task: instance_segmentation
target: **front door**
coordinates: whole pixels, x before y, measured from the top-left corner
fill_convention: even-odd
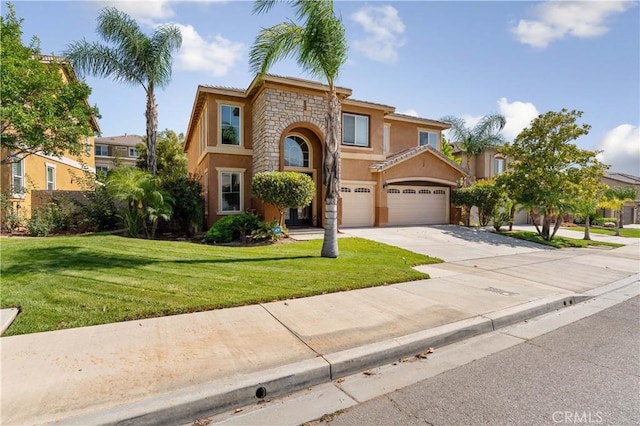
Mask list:
[[[293,208],[288,210],[285,214],[285,223],[287,227],[296,226],[311,226],[312,222],[311,209],[311,205],[307,205],[309,206],[298,208]]]

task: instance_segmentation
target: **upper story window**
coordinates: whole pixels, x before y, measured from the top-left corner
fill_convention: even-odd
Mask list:
[[[55,166],[50,165],[46,165],[46,188],[51,191],[56,189],[55,180]]]
[[[133,157],[135,158],[139,157],[139,153],[137,149],[135,148],[129,148],[129,157]]]
[[[362,147],[369,147],[369,117],[367,116],[343,113],[342,121],[343,145],[350,145]]]
[[[12,190],[14,197],[23,197],[25,190],[24,183],[25,179],[24,175],[24,159],[19,159],[21,160],[12,162]]]
[[[390,140],[390,126],[389,124],[385,124],[383,128],[383,153],[388,153],[390,148],[389,142]]]
[[[284,162],[285,166],[307,168],[309,167],[309,147],[305,140],[300,137],[292,135],[286,138],[284,144]]]
[[[429,131],[419,130],[419,146],[428,145],[435,149],[438,149],[438,133]]]
[[[105,145],[97,145],[96,143],[95,148],[95,155],[98,156],[108,156],[108,147]]]
[[[494,157],[494,175],[498,175],[504,173],[506,165],[506,160],[502,157]]]
[[[229,145],[234,145],[238,146],[241,145],[241,111],[239,106],[220,105],[220,140],[222,144]]]

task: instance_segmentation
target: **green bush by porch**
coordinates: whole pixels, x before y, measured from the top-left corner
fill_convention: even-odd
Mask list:
[[[102,235],[85,236],[36,238],[3,238],[1,246],[2,308],[21,306],[22,311],[5,335],[13,335],[100,324],[265,302],[426,278],[425,274],[412,269],[412,265],[442,262],[440,260],[371,241],[355,238],[341,239],[342,255],[337,259],[320,258],[321,240],[253,247],[216,247],[183,242],[153,241]]]

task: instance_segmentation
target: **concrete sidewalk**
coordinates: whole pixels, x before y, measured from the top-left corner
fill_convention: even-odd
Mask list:
[[[136,424],[178,424],[250,402],[258,395],[270,397],[317,384],[417,353],[429,346],[436,347],[512,324],[639,280],[640,247],[636,239],[634,244],[613,250],[584,249],[532,250],[522,253],[456,261],[449,263],[418,267],[432,275],[433,279],[270,303],[190,314],[50,332],[0,338],[2,369],[0,423],[8,425],[59,422],[63,424],[106,424],[129,420]]]

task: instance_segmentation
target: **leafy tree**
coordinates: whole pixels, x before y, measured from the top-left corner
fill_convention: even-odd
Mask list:
[[[347,57],[347,44],[344,27],[340,18],[335,17],[332,0],[307,1],[303,0],[292,0],[288,2],[295,8],[298,19],[304,22],[302,26],[289,21],[261,30],[252,46],[249,57],[251,70],[261,75],[265,74],[275,62],[287,58],[295,58],[303,70],[318,78],[324,79],[329,86],[325,126],[325,134],[323,164],[323,183],[325,187],[325,199],[326,209],[324,226],[325,230],[321,256],[334,258],[339,256],[337,237],[337,206],[340,184],[340,159],[339,148],[341,133],[341,104],[338,98],[334,84]],[[254,13],[268,12],[278,0],[255,0],[254,5]]]
[[[597,174],[592,176],[585,176],[582,180],[581,184],[577,189],[576,197],[573,201],[573,212],[585,218],[584,240],[591,240],[590,235],[591,216],[594,215],[601,204],[605,199],[605,193],[609,186],[603,183],[602,182]]]
[[[158,133],[156,144],[157,173],[160,177],[187,176],[187,155],[183,152],[184,138],[184,133],[176,134],[173,130],[166,129]],[[137,145],[139,156],[137,163],[137,167],[143,170],[148,170],[147,138],[143,137],[143,142]]]
[[[67,152],[77,156],[82,153],[84,137],[93,136],[92,118],[99,116],[97,108],[88,106],[87,100],[92,90],[84,83],[76,81],[68,63],[61,59],[49,56],[43,57],[40,52],[39,41],[35,36],[28,46],[23,45],[21,27],[23,20],[16,17],[13,5],[9,3],[6,17],[0,17],[1,44],[0,49],[0,97],[2,114],[0,118],[1,146],[8,155],[0,160],[5,164],[38,152],[47,155],[61,157]],[[65,71],[68,76],[66,83],[62,77],[61,71]]]
[[[467,163],[466,167],[470,169],[470,162],[471,158],[482,153],[492,146],[497,145],[502,145],[504,142],[504,137],[500,134],[506,123],[505,117],[499,114],[491,114],[484,117],[472,128],[467,127],[464,119],[449,115],[441,118],[440,120],[451,125],[450,133],[450,137],[455,141],[462,144],[467,156]]]
[[[315,185],[312,179],[306,174],[295,172],[261,172],[254,175],[252,182],[252,191],[255,196],[262,201],[276,207],[280,213],[280,224],[284,226],[284,214],[287,208],[297,208],[306,206],[312,201],[315,190]]]
[[[600,207],[608,208],[616,212],[616,236],[620,236],[619,230],[622,225],[622,212],[625,203],[636,201],[637,193],[634,187],[612,186],[604,192],[604,200],[600,203]]]
[[[144,232],[146,238],[153,240],[159,219],[169,220],[172,214],[173,199],[160,187],[158,178],[147,172],[128,167],[122,167],[111,171],[106,182],[107,190],[116,200],[126,202],[126,209],[122,217],[129,236],[136,237]]]
[[[180,48],[183,39],[178,27],[170,24],[158,26],[150,37],[143,33],[136,21],[127,14],[114,8],[105,8],[99,13],[97,32],[109,45],[96,42],[90,43],[84,39],[71,43],[65,54],[76,68],[99,77],[108,77],[117,82],[132,85],[142,85],[147,97],[145,114],[148,151],[147,165],[150,173],[155,176],[157,170],[156,157],[156,137],[158,121],[158,113],[154,89],[165,87],[171,80],[172,52]]]
[[[444,135],[442,135],[441,138],[442,139],[441,144],[442,148],[441,151],[443,155],[444,155],[451,160],[458,164],[461,164],[461,160],[460,158],[456,158],[453,153],[453,148],[451,144],[447,141]]]
[[[534,220],[539,235],[546,240],[551,240],[560,227],[562,215],[573,210],[574,202],[580,195],[583,182],[592,177],[600,178],[607,167],[596,159],[596,152],[581,149],[569,142],[589,133],[590,126],[586,124],[579,125],[575,122],[583,115],[581,111],[563,109],[559,112],[551,111],[540,115],[532,121],[529,127],[524,129],[516,138],[512,144],[507,144],[501,149],[501,153],[511,158],[510,170],[504,173],[501,178],[516,202],[524,206],[530,212],[534,211],[543,216],[542,230]],[[556,223],[552,233],[550,230],[550,224],[555,219]]]
[[[174,202],[172,221],[179,223],[181,230],[191,236],[196,233],[202,228],[204,221],[204,205],[205,201],[202,195],[203,189],[199,177],[195,176],[177,175],[168,175],[161,178],[161,188],[172,198]]]

